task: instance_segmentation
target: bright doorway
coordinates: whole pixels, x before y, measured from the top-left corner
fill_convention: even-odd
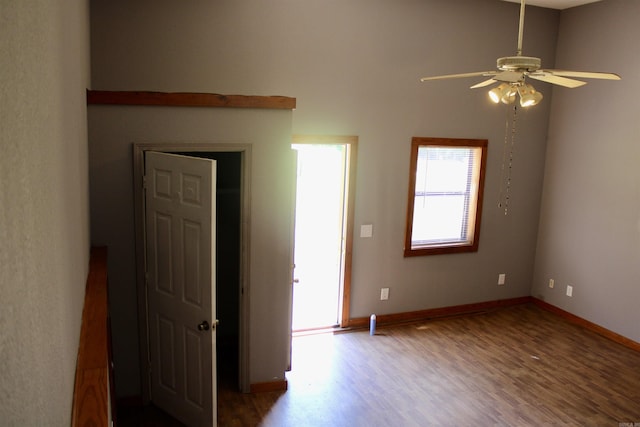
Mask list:
[[[292,330],[297,331],[342,326],[349,320],[349,305],[353,212],[353,197],[355,182],[355,160],[357,137],[294,136],[292,148],[297,152],[297,170],[294,251]]]

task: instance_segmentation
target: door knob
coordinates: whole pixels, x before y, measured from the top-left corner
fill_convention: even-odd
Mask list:
[[[204,321],[198,325],[198,330],[202,331],[206,331],[210,329],[210,325],[209,324],[206,320]]]

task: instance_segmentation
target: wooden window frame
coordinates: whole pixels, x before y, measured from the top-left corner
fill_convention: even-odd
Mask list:
[[[408,197],[404,253],[404,257],[471,252],[477,252],[479,245],[481,219],[488,143],[487,139],[464,139],[421,137],[412,137]],[[419,148],[424,146],[462,148],[481,148],[481,153],[477,184],[476,207],[473,219],[472,243],[445,243],[413,247],[412,242],[415,197],[416,193],[416,180]]]

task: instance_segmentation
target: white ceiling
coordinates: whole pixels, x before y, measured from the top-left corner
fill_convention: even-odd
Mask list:
[[[542,7],[556,9],[565,9],[589,3],[592,3],[601,0],[526,0],[524,4],[529,5],[538,6]],[[503,0],[517,3],[521,3],[521,0]]]

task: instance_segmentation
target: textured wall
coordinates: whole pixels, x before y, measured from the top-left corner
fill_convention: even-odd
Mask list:
[[[85,91],[89,81],[89,58],[88,1],[38,1],[28,0],[19,2],[5,1],[0,2],[0,321],[0,424],[8,426],[61,426],[70,424],[74,378],[89,252],[88,173]]]
[[[587,85],[575,90],[555,89],[552,107],[538,249],[532,294],[573,313],[634,340],[640,343],[640,312],[637,305],[640,300],[640,167],[639,121],[640,55],[636,54],[640,31],[640,2],[633,0],[609,0],[563,12],[556,63],[561,68],[616,72],[622,76],[622,82],[590,81]],[[573,297],[566,296],[566,285],[573,285]],[[553,277],[556,286],[550,290],[548,282]]]
[[[95,89],[126,90],[186,91],[254,95],[284,95],[298,98],[293,117],[293,134],[357,135],[359,139],[355,218],[356,231],[363,224],[374,224],[373,239],[354,238],[351,313],[355,317],[417,310],[530,295],[551,94],[549,84],[536,85],[546,97],[535,109],[519,112],[510,215],[497,208],[506,116],[506,107],[491,105],[484,90],[469,90],[475,79],[420,83],[420,76],[494,69],[496,57],[516,54],[519,4],[492,0],[329,0],[320,2],[244,0],[193,0],[186,3],[166,0],[92,0],[92,76]],[[479,253],[403,258],[410,143],[413,136],[489,139],[488,164]],[[540,56],[547,66],[553,66],[559,11],[528,7],[524,44],[526,54]],[[103,147],[105,159],[124,174],[131,166],[127,159],[116,159],[120,146]],[[133,300],[114,300],[121,308],[122,319],[135,319]],[[135,329],[121,327],[115,332],[124,343],[136,344]],[[252,313],[252,324],[270,323],[271,312]],[[134,283],[133,271],[123,269],[123,289]],[[125,377],[124,390],[136,390],[135,375]],[[390,300],[379,301],[380,287],[390,287]],[[497,286],[498,273],[507,273],[506,286]],[[132,241],[123,242],[130,246],[121,250],[133,253]],[[133,119],[122,116],[123,125]],[[273,357],[269,352],[255,357]],[[137,362],[130,363],[132,374]]]

